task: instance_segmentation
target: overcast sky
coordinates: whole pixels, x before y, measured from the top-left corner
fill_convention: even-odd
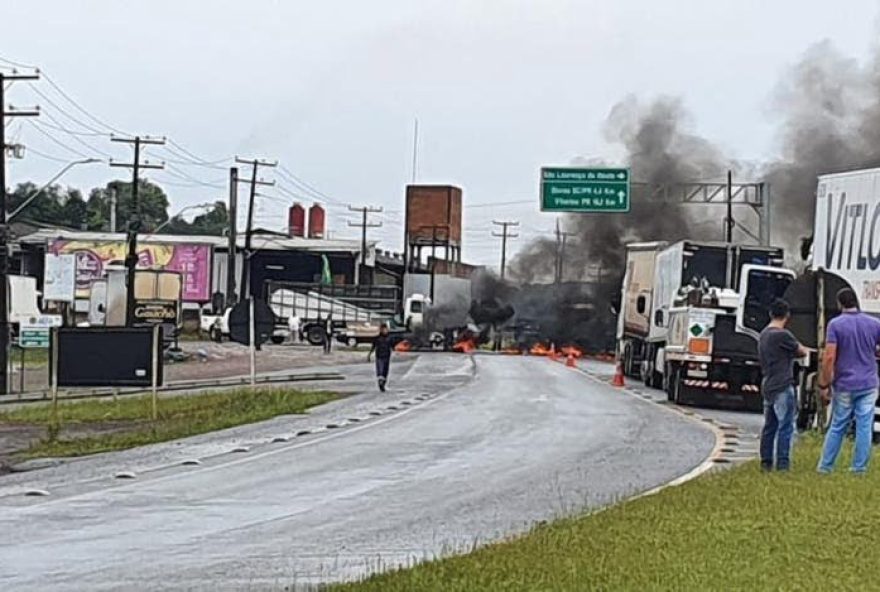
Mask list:
[[[373,232],[385,248],[401,248],[404,186],[411,176],[413,119],[420,121],[418,181],[457,184],[465,191],[465,258],[473,262],[495,264],[499,246],[489,235],[492,217],[521,220],[524,234],[512,247],[553,228],[553,216],[538,213],[537,180],[540,165],[569,163],[574,156],[614,158],[618,150],[602,141],[602,124],[612,106],[631,92],[646,99],[664,93],[683,97],[695,129],[737,158],[757,161],[773,153],[775,128],[769,113],[772,91],[781,73],[813,43],[828,38],[844,53],[863,61],[872,49],[880,5],[874,0],[834,3],[803,0],[562,1],[396,0],[302,2],[153,0],[149,2],[0,0],[0,58],[38,66],[94,117],[124,132],[168,136],[203,160],[213,161],[238,155],[278,159],[295,175],[332,199],[330,229],[333,236],[351,235],[342,204],[384,206],[383,228]],[[37,104],[56,120],[41,116],[42,133],[29,122],[9,126],[11,137],[62,162],[88,156],[130,158],[130,151],[102,136],[71,136],[46,124],[84,132],[95,131],[68,119],[65,112],[97,131],[106,131],[43,81],[35,84],[57,107],[20,82],[8,92],[8,102],[21,106]],[[171,211],[227,196],[224,170],[177,163],[172,171],[150,175],[164,186],[172,201]],[[10,162],[10,185],[27,180],[46,181],[64,165],[31,152],[25,160]],[[290,191],[300,191],[288,180],[260,203],[258,225],[281,228]],[[63,177],[64,183],[86,190],[115,178],[119,171],[100,164],[77,167]],[[150,147],[149,158],[184,161],[190,158]],[[484,204],[522,200],[533,203],[488,207]],[[267,170],[266,179],[285,177]]]

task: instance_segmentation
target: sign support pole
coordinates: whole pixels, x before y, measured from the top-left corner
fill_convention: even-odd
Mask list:
[[[58,368],[59,364],[58,355],[58,342],[59,332],[57,328],[51,329],[51,337],[50,341],[51,347],[51,363],[50,367],[51,375],[51,427],[50,431],[56,434],[59,428],[58,403]]]
[[[158,419],[158,369],[160,350],[160,333],[161,329],[160,325],[155,325],[153,329],[152,352],[151,396],[151,411],[153,423]]]
[[[249,295],[249,343],[250,365],[250,384],[252,388],[256,386],[256,354],[255,315],[255,307],[253,295]]]

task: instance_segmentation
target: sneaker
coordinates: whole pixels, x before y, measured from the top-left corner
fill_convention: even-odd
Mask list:
[[[385,380],[381,377],[378,381],[379,388],[381,392],[385,392],[386,391]]]

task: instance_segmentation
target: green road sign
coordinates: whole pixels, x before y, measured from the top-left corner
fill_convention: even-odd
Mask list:
[[[541,172],[541,181],[540,190],[542,211],[553,212],[609,213],[629,212],[630,208],[630,171],[626,168],[585,168],[563,167],[542,167]]]
[[[42,326],[32,326],[22,325],[20,331],[18,343],[20,348],[46,349],[49,347],[50,335],[50,328]]]

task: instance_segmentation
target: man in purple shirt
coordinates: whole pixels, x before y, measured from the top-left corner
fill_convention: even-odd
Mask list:
[[[857,296],[852,289],[844,288],[838,292],[837,298],[842,314],[831,320],[828,326],[825,352],[823,356],[819,382],[820,393],[824,400],[832,402],[832,420],[825,439],[822,455],[818,467],[820,473],[831,472],[850,424],[855,418],[856,434],[851,470],[855,473],[865,473],[870,459],[873,422],[878,391],[878,369],[876,357],[877,348],[880,343],[880,320],[860,312]],[[829,386],[833,387],[833,398],[829,396]]]

